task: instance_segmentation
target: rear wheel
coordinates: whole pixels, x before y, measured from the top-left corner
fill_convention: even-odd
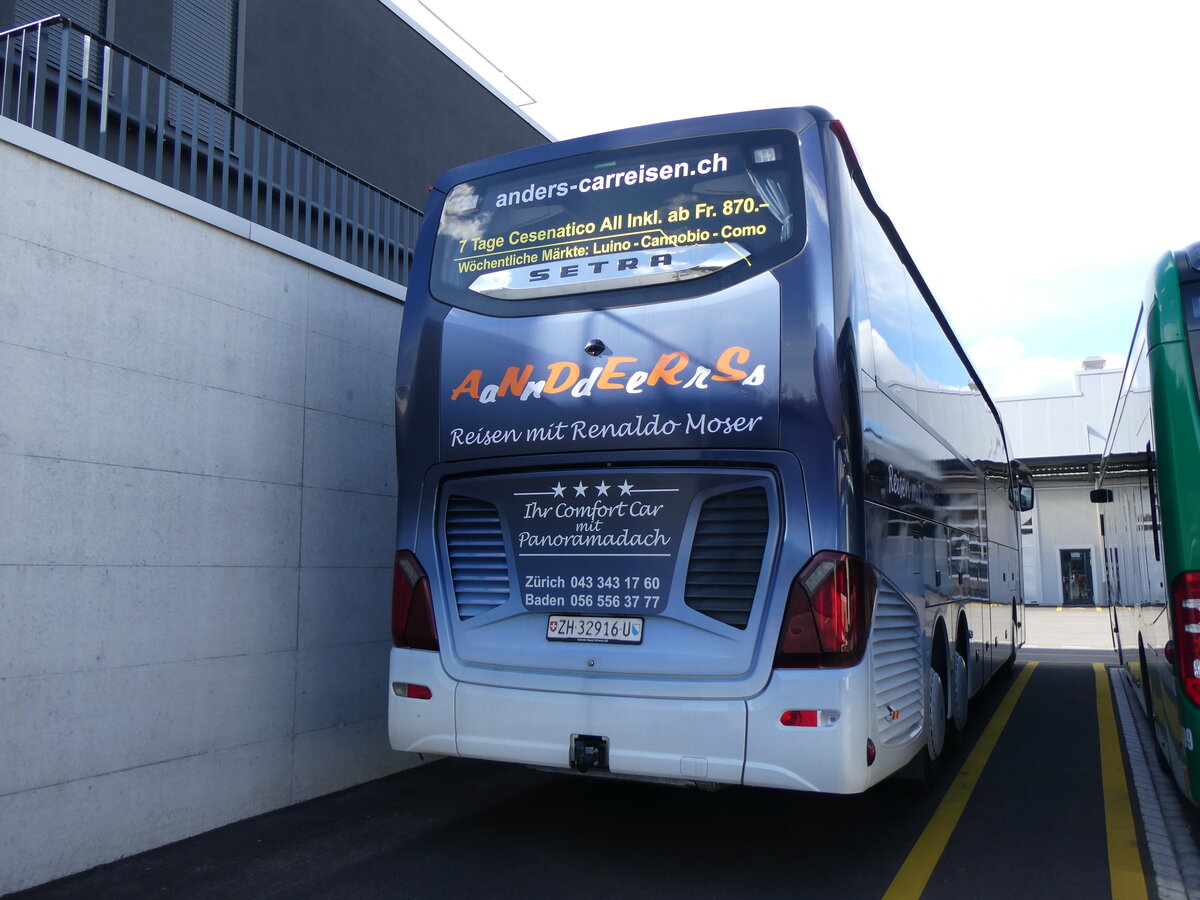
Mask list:
[[[1152,696],[1149,681],[1149,671],[1143,643],[1139,634],[1139,651],[1140,681],[1145,710],[1147,716],[1152,722],[1155,717],[1152,702]]]
[[[933,785],[946,741],[946,719],[945,696],[942,679],[938,671],[931,666],[928,675],[928,694],[926,706],[926,739],[923,746],[909,763],[895,776],[918,792],[928,791]]]
[[[940,675],[936,669],[931,668],[929,672],[928,734],[925,753],[931,764],[936,764],[945,748],[947,718],[946,713],[944,686]]]
[[[950,713],[954,731],[956,737],[964,731],[967,725],[969,710],[969,689],[968,666],[965,656],[959,647],[952,655],[953,671],[951,689],[951,706]]]

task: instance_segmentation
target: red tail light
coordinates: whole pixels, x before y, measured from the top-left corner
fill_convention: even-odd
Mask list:
[[[1200,572],[1191,571],[1182,573],[1175,578],[1171,591],[1172,611],[1175,623],[1175,652],[1182,684],[1186,693],[1193,703],[1200,705]]]
[[[432,598],[428,579],[418,560],[411,551],[403,550],[396,553],[394,571],[391,626],[393,642],[395,647],[437,651],[439,644],[433,612]]]
[[[829,667],[835,668],[855,665],[862,659],[868,638],[876,590],[876,574],[866,562],[847,554],[824,551],[815,555],[792,582],[775,659],[775,668]]]

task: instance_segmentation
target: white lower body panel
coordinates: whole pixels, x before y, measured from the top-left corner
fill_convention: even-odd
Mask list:
[[[423,700],[389,694],[389,734],[393,749],[503,761],[533,766],[568,769],[574,735],[604,737],[608,750],[608,769],[612,774],[647,778],[748,785],[837,793],[859,793],[903,765],[912,756],[912,748],[879,748],[874,765],[866,765],[870,726],[871,691],[867,669],[775,671],[764,692],[749,700],[662,699],[514,689],[456,682],[446,674],[436,653],[393,649],[391,657],[391,682],[426,686],[433,696]],[[814,727],[784,726],[780,715],[791,709],[821,710],[821,723]]]

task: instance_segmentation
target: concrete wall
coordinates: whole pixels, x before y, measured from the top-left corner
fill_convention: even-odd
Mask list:
[[[0,893],[41,882],[239,819],[390,773],[416,761],[388,749],[385,726],[390,579],[394,529],[393,376],[401,303],[303,260],[320,255],[273,236],[285,254],[233,233],[249,225],[213,211],[209,225],[147,197],[197,211],[198,204],[85,154],[77,154],[82,172],[25,149],[47,139],[0,119],[0,167],[7,189],[0,210],[0,842]]]

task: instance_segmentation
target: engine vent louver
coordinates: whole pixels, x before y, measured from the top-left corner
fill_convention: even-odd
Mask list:
[[[452,496],[448,501],[445,523],[445,535],[459,619],[468,619],[502,605],[510,597],[510,572],[499,512],[493,504],[464,496]]]
[[[689,607],[735,628],[745,629],[749,620],[762,568],[769,527],[769,510],[765,489],[755,487],[714,496],[705,501],[698,518],[688,569],[684,600]]]
[[[918,732],[923,722],[924,712],[922,688],[923,670],[921,647],[922,628],[917,612],[900,595],[882,585],[877,596],[873,624],[872,664],[880,737],[884,745],[898,744],[908,740]]]

